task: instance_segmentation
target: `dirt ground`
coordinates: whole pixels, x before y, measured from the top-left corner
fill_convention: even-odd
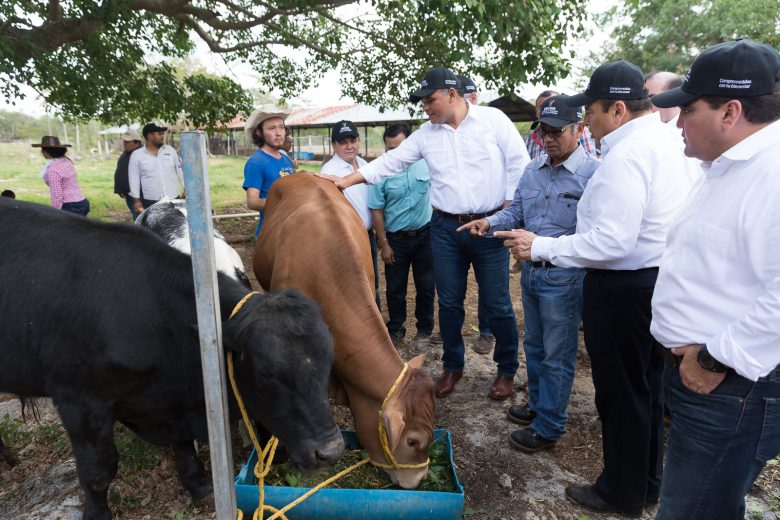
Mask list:
[[[574,388],[570,402],[568,432],[553,450],[527,456],[510,447],[507,436],[516,426],[506,420],[505,411],[508,405],[527,401],[524,356],[520,348],[520,370],[515,381],[516,395],[508,402],[500,403],[487,398],[487,391],[496,371],[490,355],[477,355],[469,347],[478,338],[476,285],[472,276],[469,287],[463,331],[466,341],[466,371],[452,396],[437,401],[436,426],[451,430],[457,475],[465,489],[465,518],[494,519],[606,519],[614,516],[594,514],[577,507],[564,498],[565,485],[591,483],[599,473],[601,465],[600,426],[594,404],[589,362],[581,340],[578,354]],[[40,423],[30,420],[18,425],[19,431],[30,433],[27,445],[11,445],[22,461],[12,468],[0,464],[0,519],[73,520],[80,518],[81,498],[71,451],[58,426],[57,414],[46,400],[40,402]],[[133,520],[168,518],[176,520],[215,518],[209,507],[195,508],[177,481],[171,455],[161,449],[159,457],[139,468],[123,463],[109,493],[115,518]],[[748,498],[748,519],[776,520],[780,509],[780,465],[770,465],[765,469]],[[258,287],[251,270],[252,241],[241,241],[254,230],[254,219],[218,220],[216,225],[229,239],[237,239],[233,244],[243,259],[254,285]],[[425,352],[427,368],[436,379],[441,371],[441,347],[413,343],[414,324],[412,319],[407,322],[407,339],[398,351],[405,360]],[[18,400],[0,394],[0,423],[22,418]],[[523,315],[520,303],[519,274],[510,274],[512,294],[522,341]],[[333,414],[344,428],[350,426],[349,410],[343,407],[336,407]],[[414,287],[410,284],[408,314],[412,316]],[[656,510],[647,509],[643,518],[652,519]],[[207,447],[201,447],[202,460],[208,462]]]

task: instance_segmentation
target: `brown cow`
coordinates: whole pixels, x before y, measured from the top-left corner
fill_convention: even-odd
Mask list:
[[[253,265],[258,280],[266,290],[294,287],[318,302],[333,336],[335,352],[332,383],[337,402],[350,404],[359,440],[375,462],[388,462],[380,444],[378,429],[378,412],[385,397],[403,369],[403,362],[394,348],[375,301],[372,260],[363,222],[342,193],[331,183],[306,174],[286,176],[274,183],[269,192],[263,225],[255,247]],[[385,407],[383,417],[392,453],[399,464],[420,464],[427,460],[432,435],[435,401],[431,376],[422,368],[424,355],[409,360],[409,371]],[[427,473],[427,467],[416,468],[386,469],[394,483],[406,489],[416,488]]]

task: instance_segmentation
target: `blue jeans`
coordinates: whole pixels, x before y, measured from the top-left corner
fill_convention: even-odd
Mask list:
[[[765,463],[780,453],[780,370],[776,370],[756,383],[731,372],[711,394],[701,395],[688,390],[681,382],[678,368],[667,364],[664,376],[666,397],[672,420],[661,492],[661,504],[656,519],[663,520],[682,519],[742,520],[745,516],[745,497]]]
[[[381,312],[380,292],[379,285],[378,253],[378,249],[376,239],[376,235],[373,229],[368,230],[368,235],[370,246],[374,273],[375,293],[375,299],[377,307]]]
[[[478,297],[478,324],[480,337],[481,336],[493,337],[493,334],[486,316],[487,316],[487,312],[484,304],[482,300]]]
[[[430,229],[425,229],[417,236],[406,236],[402,234],[387,233],[388,242],[394,253],[395,262],[392,266],[385,264],[386,298],[389,316],[387,327],[391,336],[398,333],[403,336],[406,332],[405,325],[407,314],[406,302],[409,271],[412,267],[416,294],[415,303],[416,331],[421,334],[431,335],[434,323],[433,316],[434,312],[435,286],[430,234]]]
[[[531,427],[542,437],[553,440],[560,438],[565,432],[568,418],[567,409],[574,378],[578,340],[578,332],[582,308],[582,287],[584,270],[555,267],[534,267],[526,261],[522,268],[521,288],[525,323],[525,335],[524,346],[528,373],[529,407],[537,413]]]
[[[139,215],[135,210],[134,205],[134,198],[128,194],[129,195],[125,195],[125,201],[131,215],[132,221],[135,222],[135,221]]]
[[[472,236],[467,232],[458,233],[459,222],[434,213],[431,222],[431,235],[435,274],[439,305],[439,324],[444,347],[442,359],[444,370],[448,372],[462,372],[464,365],[464,344],[461,332],[464,320],[464,305],[469,267],[473,265],[480,296],[487,312],[487,319],[496,339],[493,357],[498,366],[498,373],[512,378],[518,369],[517,355],[518,341],[517,325],[509,291],[509,253],[503,246],[503,240],[496,238],[481,238]]]
[[[90,204],[88,199],[84,199],[76,202],[64,202],[61,208],[64,212],[65,211],[77,214],[84,216],[87,216],[90,210]]]

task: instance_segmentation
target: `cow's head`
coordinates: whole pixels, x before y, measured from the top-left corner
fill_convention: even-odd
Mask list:
[[[343,438],[331,415],[327,392],[333,360],[333,348],[331,336],[317,305],[294,288],[275,292],[255,294],[233,318],[223,323],[223,338],[226,349],[234,351],[235,372],[238,386],[250,417],[278,438],[285,446],[292,462],[303,470],[312,469],[322,462],[338,458],[344,450]]]
[[[389,442],[389,446],[398,464],[418,465],[425,462],[428,458],[430,445],[433,440],[433,423],[435,408],[435,401],[432,378],[423,368],[424,354],[410,360],[408,373],[384,408],[382,415]],[[420,468],[385,469],[393,482],[403,488],[410,489],[416,488],[427,473],[427,466]],[[381,452],[370,454],[375,461],[385,462],[385,455]]]

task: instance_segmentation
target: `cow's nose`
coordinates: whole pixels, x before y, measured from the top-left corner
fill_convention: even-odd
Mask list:
[[[334,460],[339,458],[345,449],[344,440],[339,432],[338,436],[329,441],[322,447],[316,450],[318,458],[322,460]]]

